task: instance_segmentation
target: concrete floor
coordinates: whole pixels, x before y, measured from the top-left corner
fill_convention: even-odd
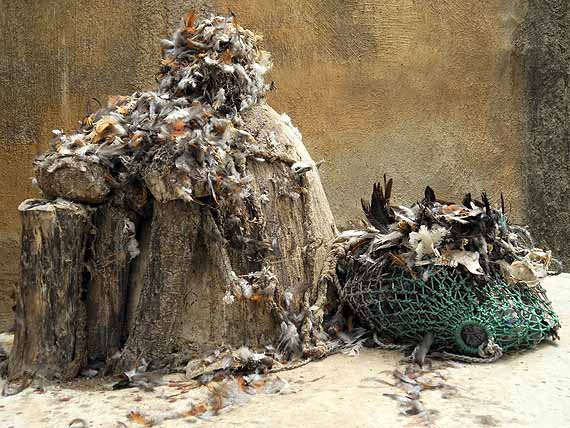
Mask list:
[[[252,427],[385,427],[431,426],[440,428],[499,427],[570,427],[570,341],[561,329],[562,341],[555,344],[548,342],[529,352],[508,356],[495,363],[487,365],[473,365],[437,363],[435,367],[458,392],[448,397],[439,390],[422,392],[423,404],[430,414],[429,420],[399,415],[398,404],[383,394],[400,392],[395,388],[382,383],[379,379],[390,380],[390,373],[398,364],[400,353],[369,349],[354,357],[339,355],[279,375],[288,382],[288,387],[278,395],[257,394],[246,404],[209,420],[190,418],[167,421],[157,425],[164,428],[189,426]],[[83,418],[91,428],[131,427],[142,426],[126,419],[126,415],[133,409],[156,415],[189,406],[190,401],[203,398],[206,391],[197,389],[172,398],[177,390],[171,386],[159,387],[153,393],[135,390],[109,391],[109,384],[87,384],[79,382],[71,385],[48,387],[43,394],[27,390],[18,395],[0,399],[0,428],[30,428],[67,427],[74,418]],[[564,326],[570,325],[570,275],[563,275],[545,280],[545,285]]]

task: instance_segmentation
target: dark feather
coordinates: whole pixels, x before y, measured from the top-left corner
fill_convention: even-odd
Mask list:
[[[392,189],[393,179],[390,178],[387,182],[387,177],[385,173],[384,175],[384,190],[385,188],[384,197],[386,205],[387,206],[389,207],[390,203]]]
[[[380,183],[374,183],[370,204],[363,200],[361,201],[362,203],[363,210],[369,222],[375,227],[382,232],[386,232],[388,230],[388,226],[395,221],[394,213],[390,206],[390,199],[392,187],[392,179],[386,181],[386,176],[384,176],[385,189]]]
[[[489,200],[487,195],[486,192],[482,192],[481,197],[482,197],[482,201],[485,208],[485,211],[487,215],[491,215],[491,208]]]
[[[424,204],[425,203],[434,203],[436,202],[436,198],[434,190],[429,186],[427,186],[425,190]]]
[[[471,208],[472,198],[472,197],[471,193],[467,193],[464,197],[462,203],[465,207]]]

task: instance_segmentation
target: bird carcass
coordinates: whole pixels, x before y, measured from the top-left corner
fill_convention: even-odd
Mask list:
[[[171,38],[162,41],[159,86],[155,91],[137,92],[127,96],[110,97],[106,105],[83,119],[74,134],[56,130],[50,151],[35,159],[36,180],[47,199],[26,202],[20,206],[23,223],[22,281],[19,291],[15,343],[9,366],[10,378],[36,373],[47,377],[70,378],[86,367],[131,368],[144,357],[151,365],[162,365],[172,354],[211,345],[254,346],[288,344],[281,352],[284,356],[314,345],[313,326],[318,325],[325,291],[316,286],[328,242],[335,237],[336,227],[315,166],[288,116],[277,114],[263,99],[270,86],[264,79],[272,65],[269,53],[260,48],[261,37],[241,27],[232,16],[199,18],[191,11]]]

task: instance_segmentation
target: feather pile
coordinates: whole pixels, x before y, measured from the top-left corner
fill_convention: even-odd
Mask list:
[[[426,409],[422,401],[422,392],[430,390],[441,390],[441,398],[449,398],[457,393],[457,388],[447,383],[445,377],[438,371],[433,371],[430,369],[424,369],[414,364],[409,364],[404,370],[396,369],[391,373],[395,384],[379,379],[378,382],[400,389],[399,393],[384,393],[383,395],[392,399],[399,403],[400,413],[405,416],[415,417],[417,421],[422,426],[428,427],[433,426],[432,413],[430,410]]]
[[[197,403],[192,403],[185,409],[147,413],[149,411],[133,410],[128,414],[128,419],[134,423],[145,426],[153,426],[160,425],[169,420],[176,420],[185,419],[185,423],[195,423],[196,421],[189,418],[198,418],[205,421],[210,420],[214,417],[246,404],[257,394],[275,394],[286,393],[289,386],[287,382],[278,377],[274,376],[249,375],[245,376],[229,377],[219,381],[211,382],[206,385],[208,393],[206,399]]]
[[[461,203],[448,202],[437,199],[433,190],[427,186],[423,199],[410,207],[390,205],[392,182],[384,177],[384,185],[375,183],[370,203],[362,201],[363,208],[368,220],[373,227],[366,232],[348,231],[337,239],[357,241],[359,260],[365,263],[383,263],[403,267],[412,273],[415,267],[434,265],[460,267],[481,280],[500,275],[508,284],[523,284],[529,287],[534,287],[555,268],[560,271],[559,262],[552,258],[551,252],[536,248],[526,229],[509,225],[502,196],[499,209],[492,208],[487,195],[483,193],[480,200],[473,199],[470,193],[466,195]]]
[[[259,48],[261,37],[241,27],[233,16],[225,17],[217,16],[199,21],[192,10],[186,15],[180,28],[169,39],[161,41],[163,56],[160,69],[160,85],[158,91],[138,92],[131,95],[110,97],[107,106],[89,115],[80,122],[80,129],[69,135],[60,130],[53,130],[54,137],[51,151],[37,159],[36,168],[44,168],[57,159],[71,157],[73,162],[84,161],[98,164],[109,170],[106,178],[117,187],[138,180],[144,180],[153,194],[160,193],[151,181],[160,178],[166,189],[157,199],[180,199],[188,201],[216,201],[220,195],[229,197],[241,195],[250,178],[240,173],[240,165],[255,139],[242,126],[240,113],[262,99],[269,88],[263,77],[272,67],[269,53]]]

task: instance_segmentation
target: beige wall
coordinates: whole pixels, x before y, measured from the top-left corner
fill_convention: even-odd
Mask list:
[[[526,12],[525,1],[491,0],[472,2],[460,0],[216,0],[213,8],[220,11],[233,10],[242,24],[265,35],[267,48],[273,53],[275,66],[272,76],[279,89],[268,97],[276,110],[287,112],[304,135],[304,140],[315,160],[326,159],[320,173],[339,226],[344,227],[360,218],[359,199],[368,195],[373,181],[380,179],[384,171],[395,178],[396,201],[412,202],[420,197],[426,184],[432,185],[443,197],[458,197],[462,192],[488,190],[494,198],[504,191],[517,219],[524,220],[525,190],[522,157],[526,118],[525,77],[512,43]],[[159,54],[158,42],[176,23],[189,3],[197,4],[205,1],[113,0],[54,0],[13,2],[0,0],[0,106],[0,259],[0,292],[5,295],[17,279],[19,226],[16,208],[20,201],[35,194],[30,185],[32,158],[49,139],[51,128],[75,126],[91,96],[104,101],[107,95],[151,88]]]
[[[344,226],[359,217],[359,197],[368,195],[372,183],[385,172],[395,177],[395,191],[399,201],[411,202],[420,197],[427,183],[446,196],[457,197],[461,192],[487,190],[496,198],[501,190],[505,193],[519,219],[522,217],[523,191],[521,157],[526,109],[524,79],[512,48],[513,34],[525,16],[522,2],[504,1],[465,2],[460,0],[324,1],[297,1],[277,2],[269,9],[265,0],[235,2],[243,21],[266,34],[268,46],[274,51],[276,66],[273,76],[280,88],[271,100],[276,108],[288,112],[301,130],[313,157],[328,161],[322,169],[323,180],[339,225]]]

